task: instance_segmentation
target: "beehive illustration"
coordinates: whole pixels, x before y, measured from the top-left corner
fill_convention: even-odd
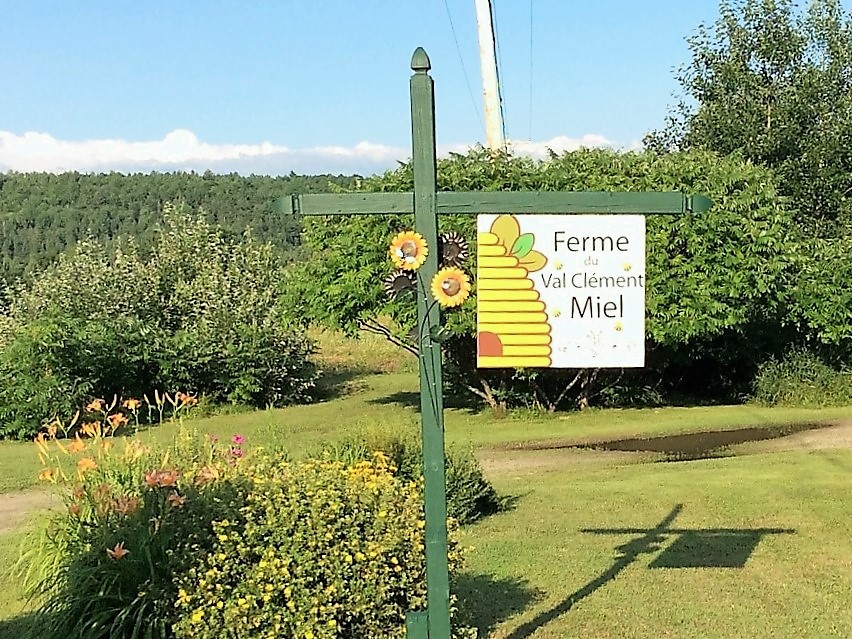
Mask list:
[[[484,368],[511,367],[549,367],[551,363],[551,330],[545,305],[528,274],[544,267],[547,261],[544,255],[532,249],[535,237],[530,233],[522,234],[516,216],[500,215],[492,224],[489,232],[478,232],[478,268],[477,279],[478,301],[477,324],[477,365]]]

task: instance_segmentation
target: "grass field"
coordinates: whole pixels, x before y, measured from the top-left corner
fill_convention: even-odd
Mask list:
[[[544,416],[521,413],[496,418],[492,413],[449,408],[446,415],[447,441],[474,447],[497,488],[514,506],[464,530],[463,542],[469,547],[467,569],[457,586],[464,618],[482,630],[481,636],[505,639],[580,637],[621,638],[852,637],[852,545],[849,531],[852,518],[852,449],[845,447],[777,450],[757,444],[741,448],[744,455],[685,462],[651,463],[647,455],[555,447],[529,450],[517,445],[532,442],[586,442],[628,437],[852,418],[852,408],[819,411],[737,406],[600,411]],[[312,405],[193,420],[191,427],[222,436],[241,433],[254,443],[285,445],[294,455],[360,430],[418,429],[417,381],[410,362],[370,341],[354,344],[355,356],[346,353],[347,342],[324,335],[324,363],[349,392]],[[30,444],[1,443],[0,462],[0,498],[15,499],[15,491],[33,485],[38,466]],[[17,580],[6,573],[0,585],[0,639],[17,637],[25,618],[13,619],[24,608]],[[23,528],[0,529],[0,569],[8,569],[17,556]],[[142,436],[168,442],[176,427],[166,424]]]
[[[785,452],[781,453],[688,462],[606,466],[566,462],[563,467],[520,469],[493,477],[499,489],[519,497],[514,511],[493,517],[468,530],[468,540],[475,548],[468,559],[472,580],[461,598],[473,603],[477,625],[493,631],[494,638],[621,637],[852,637],[852,547],[849,543],[850,506],[847,497],[852,486],[852,451]]]

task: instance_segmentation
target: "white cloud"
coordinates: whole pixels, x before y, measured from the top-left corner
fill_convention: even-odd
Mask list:
[[[79,141],[59,140],[46,133],[27,132],[21,135],[0,130],[0,170],[58,172],[74,170],[82,172],[137,172],[186,170],[280,175],[293,171],[297,173],[356,173],[367,175],[394,168],[398,162],[407,160],[410,156],[410,149],[379,144],[363,141],[351,147],[329,146],[295,149],[267,142],[256,144],[212,144],[201,141],[192,131],[177,129],[170,132],[160,140],[137,142],[120,139],[99,139]],[[577,139],[561,136],[542,142],[513,141],[509,144],[515,153],[540,158],[546,157],[549,149],[559,153],[585,147],[614,147],[613,143],[601,135],[589,134]],[[438,153],[445,155],[450,152],[464,153],[470,146],[465,144],[441,146]]]
[[[589,148],[616,147],[615,143],[598,134],[587,134],[579,138],[573,138],[565,136],[558,136],[546,141],[537,142],[533,141],[510,141],[509,146],[516,154],[528,156],[538,159],[543,159],[547,157],[550,151],[560,154],[567,151],[573,151],[583,148]]]

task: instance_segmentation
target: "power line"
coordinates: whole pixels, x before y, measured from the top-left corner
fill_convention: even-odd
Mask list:
[[[484,124],[477,105],[467,73],[453,21],[450,9],[448,4],[448,0],[444,0],[444,3],[449,21],[458,56],[473,108],[481,128],[484,128]]]

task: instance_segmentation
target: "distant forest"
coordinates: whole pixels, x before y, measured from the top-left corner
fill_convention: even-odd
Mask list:
[[[0,174],[0,285],[10,282],[31,270],[40,268],[82,239],[95,238],[107,243],[124,236],[133,236],[144,253],[154,237],[154,230],[161,221],[163,205],[167,202],[186,202],[191,208],[203,210],[210,221],[220,226],[229,234],[241,234],[249,226],[256,238],[271,242],[287,253],[298,245],[300,226],[299,220],[275,211],[274,202],[282,196],[297,193],[327,192],[336,187],[347,187],[355,181],[356,176],[330,175],[303,176],[294,174],[282,177],[199,174],[194,173],[110,174],[84,174],[70,172],[61,174],[37,173],[16,173]]]

